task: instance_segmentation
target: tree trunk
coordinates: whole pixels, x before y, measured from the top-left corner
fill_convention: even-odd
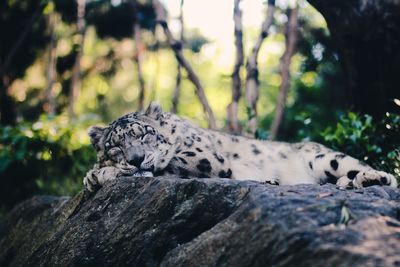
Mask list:
[[[55,34],[55,28],[57,24],[58,18],[57,13],[53,12],[48,16],[48,26],[51,38],[48,48],[47,76],[47,87],[45,93],[45,101],[44,110],[50,115],[54,115],[56,107],[54,91],[53,87],[55,82],[57,71],[56,73],[57,55],[56,50],[57,42]]]
[[[144,109],[145,87],[145,81],[144,79],[142,65],[143,67],[143,56],[144,46],[142,42],[141,31],[140,22],[139,24],[138,17],[138,13],[137,15],[138,10],[136,5],[136,1],[135,0],[131,2],[132,8],[134,14],[133,25],[133,29],[135,48],[135,53],[134,57],[136,65],[139,84],[139,92],[138,107],[139,111]]]
[[[279,129],[283,120],[286,103],[287,94],[290,86],[290,64],[292,56],[293,56],[297,39],[298,23],[298,5],[292,9],[288,10],[288,21],[285,28],[285,32],[286,38],[285,42],[286,48],[283,55],[281,59],[281,84],[276,106],[275,115],[272,124],[269,136],[269,140],[274,140],[278,134]]]
[[[246,95],[248,111],[249,120],[248,125],[248,130],[250,134],[254,135],[256,131],[257,127],[257,103],[259,96],[259,85],[258,74],[257,59],[259,51],[264,40],[268,36],[268,32],[273,20],[273,15],[275,8],[275,0],[268,0],[268,7],[266,16],[261,28],[261,31],[255,44],[247,60],[246,69],[247,73],[246,82]]]
[[[234,68],[232,74],[232,99],[231,103],[227,106],[227,122],[229,131],[236,133],[240,133],[241,129],[238,118],[238,103],[241,96],[241,90],[242,84],[240,75],[240,71],[243,65],[244,60],[243,41],[242,12],[240,8],[240,4],[241,0],[235,0],[234,5],[233,17],[234,21],[234,29],[235,41],[236,55]]]
[[[70,91],[69,98],[69,109],[68,109],[70,117],[74,117],[76,112],[75,109],[76,99],[78,98],[81,88],[81,59],[83,54],[83,50],[85,34],[85,10],[86,0],[77,0],[77,30],[79,38],[78,50],[72,72]]]
[[[389,112],[399,111],[399,107],[392,100],[400,97],[399,83],[398,79],[400,62],[400,1],[390,0],[339,0],[335,1],[315,0],[307,0],[325,17],[332,37],[332,41],[336,47],[346,78],[350,106],[357,111],[370,114],[378,118]]]
[[[157,21],[162,27],[165,35],[171,48],[173,51],[178,62],[186,71],[188,75],[188,79],[193,83],[196,89],[196,93],[203,107],[205,113],[207,117],[209,128],[216,129],[216,123],[214,114],[209,104],[202,85],[197,75],[189,63],[184,56],[182,52],[182,44],[178,41],[174,39],[166,21],[166,17],[164,8],[161,3],[157,0],[153,0],[153,4],[155,12],[157,17]]]
[[[178,109],[179,98],[181,89],[182,74],[181,67],[178,63],[177,70],[176,82],[175,87],[172,99],[172,103],[171,112],[173,113],[177,113]]]
[[[178,62],[177,69],[176,83],[172,101],[172,103],[171,112],[176,114],[178,105],[181,88],[182,74],[181,67],[179,63]],[[179,20],[181,27],[180,37],[180,41],[183,46],[184,42],[184,25],[183,10],[184,0],[180,0],[180,11]]]

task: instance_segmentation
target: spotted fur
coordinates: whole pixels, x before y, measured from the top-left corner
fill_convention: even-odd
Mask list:
[[[137,112],[128,114],[116,120],[106,127],[93,127],[89,133],[93,145],[97,151],[98,163],[94,169],[115,168],[116,176],[127,175],[146,176],[172,174],[184,177],[215,177],[245,180],[250,179],[264,183],[285,185],[307,183],[316,184],[333,183],[343,188],[353,187],[360,188],[375,184],[397,186],[397,181],[393,175],[375,170],[364,163],[344,154],[329,149],[318,143],[305,142],[293,144],[281,142],[273,142],[257,140],[216,131],[203,129],[173,114],[163,112],[157,104],[152,103],[145,112]],[[93,174],[102,175],[99,171],[95,172],[90,171],[83,181],[90,190],[102,179],[93,179]]]

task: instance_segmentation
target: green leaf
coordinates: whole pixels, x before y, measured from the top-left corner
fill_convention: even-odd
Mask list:
[[[348,208],[346,205],[343,205],[341,209],[341,214],[339,222],[339,224],[347,225],[351,218],[349,209]]]

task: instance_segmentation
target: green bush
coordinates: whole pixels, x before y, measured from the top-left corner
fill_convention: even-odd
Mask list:
[[[38,122],[32,123],[25,122],[12,127],[8,126],[0,128],[0,177],[2,185],[0,189],[0,208],[4,210],[10,208],[16,203],[34,194],[39,193],[43,194],[70,195],[79,191],[82,187],[82,179],[87,170],[93,165],[96,159],[95,151],[91,147],[87,132],[88,125],[93,123],[93,119],[85,118],[75,123],[70,123],[67,117],[61,116],[49,119],[43,116]]]
[[[374,168],[394,174],[399,180],[400,174],[400,115],[391,114],[387,113],[383,120],[378,122],[374,122],[371,116],[363,115],[363,116],[350,112],[342,117],[335,127],[328,127],[321,135],[322,139],[318,140],[331,148],[341,151],[366,162]]]

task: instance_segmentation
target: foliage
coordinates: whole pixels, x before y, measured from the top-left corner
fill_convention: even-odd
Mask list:
[[[294,94],[295,101],[287,106],[285,118],[280,131],[280,139],[289,140],[308,139],[312,140],[319,137],[319,133],[339,119],[340,115],[344,114],[347,105],[346,100],[345,82],[338,58],[332,47],[331,41],[325,28],[311,28],[304,20],[303,27],[308,28],[301,37],[298,43],[298,47],[299,53],[304,57],[300,69],[300,74],[293,77],[292,84],[292,90]]]
[[[0,209],[9,208],[18,201],[37,193],[46,193],[60,195],[72,194],[78,192],[82,187],[82,179],[86,171],[92,166],[96,159],[94,150],[89,144],[89,139],[86,132],[87,125],[93,123],[93,119],[87,118],[75,123],[70,124],[65,116],[50,118],[42,116],[38,122],[32,123],[24,122],[14,127],[8,126],[0,128],[0,175],[1,179],[0,200]]]
[[[198,30],[195,30],[191,31],[187,31],[185,38],[185,43],[184,41],[185,47],[186,47],[190,49],[193,53],[199,53],[204,45],[205,45],[210,42],[207,38],[202,35]]]
[[[101,1],[93,1],[88,3],[87,8],[87,21],[89,25],[94,25],[100,38],[112,37],[118,39],[129,37],[133,35],[132,28],[133,30],[132,23],[136,18],[143,29],[154,31],[155,25],[155,14],[151,2],[145,3],[144,4],[137,2],[135,10],[134,10],[130,2],[123,2],[118,5],[113,5],[112,1],[103,0]],[[118,24],[118,28],[114,26]]]
[[[359,115],[349,111],[348,115],[342,116],[336,127],[328,127],[321,135],[321,140],[319,140],[329,147],[343,152],[365,161],[374,168],[394,174],[400,179],[400,143],[399,139],[400,133],[400,115],[391,114],[387,113],[385,117],[380,121],[375,123],[370,115]]]
[[[23,75],[26,69],[36,58],[38,49],[43,49],[48,42],[45,29],[45,19],[41,14],[45,6],[44,1],[37,1],[21,0],[19,1],[3,1],[0,5],[1,14],[0,19],[0,32],[3,37],[0,43],[0,57],[1,61],[0,68],[3,75],[7,75],[10,80]]]
[[[301,32],[298,37],[296,48],[297,53],[293,58],[291,64],[291,87],[288,94],[285,111],[285,115],[277,139],[287,141],[310,140],[315,140],[326,127],[330,126],[339,119],[340,115],[344,114],[347,106],[346,99],[345,81],[337,54],[332,46],[332,40],[325,25],[316,23],[319,19],[315,18],[315,14],[309,12],[305,9],[300,14],[300,19],[299,23]],[[266,138],[271,125],[274,113],[274,106],[276,101],[273,102],[271,112],[260,116],[257,137],[262,138]],[[270,100],[276,98],[278,94],[280,81],[275,89],[270,87],[265,91],[276,90],[275,95],[269,95]],[[270,73],[267,81],[271,82],[273,77]],[[279,67],[274,70],[279,78]],[[263,100],[264,106],[267,102]]]

